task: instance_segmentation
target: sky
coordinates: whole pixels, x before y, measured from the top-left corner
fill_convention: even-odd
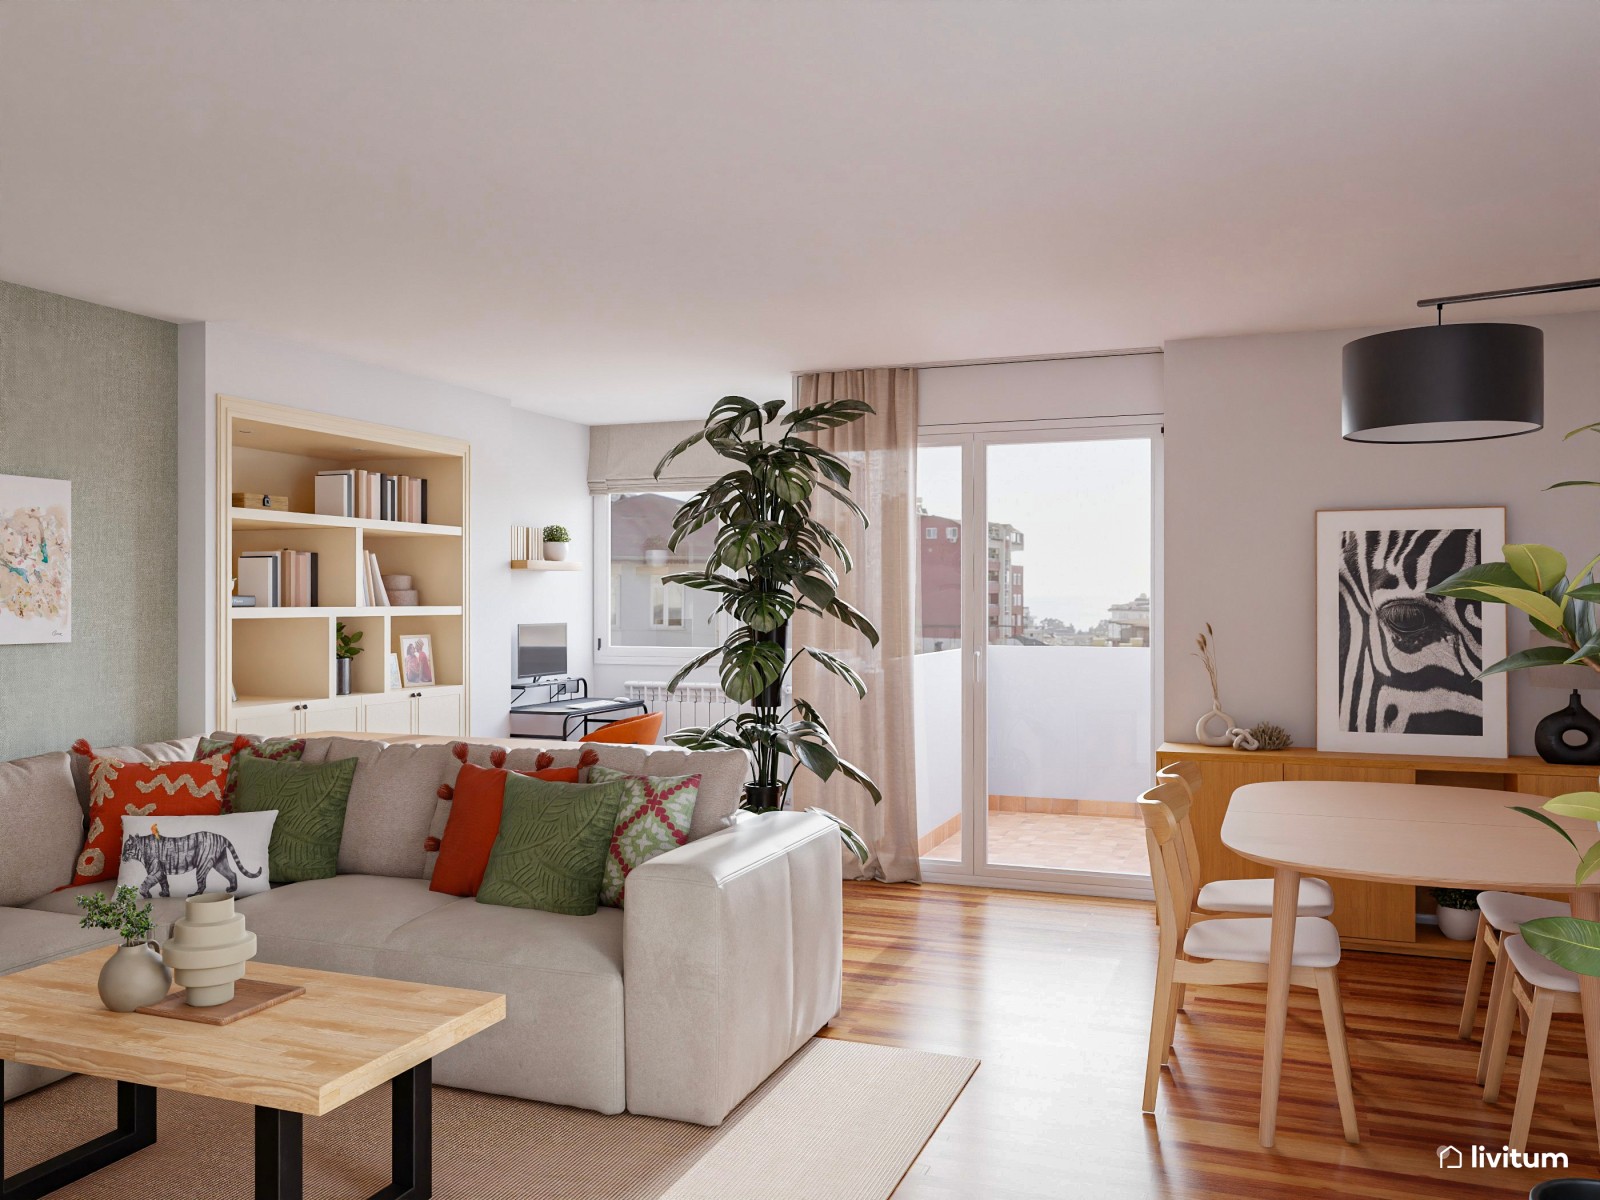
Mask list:
[[[1025,566],[1024,599],[1036,622],[1051,616],[1083,629],[1105,619],[1109,606],[1151,591],[1151,442],[1141,438],[993,445],[977,450],[988,455],[988,520],[1012,524],[1024,534],[1025,547],[1015,560]],[[928,512],[957,519],[961,516],[960,446],[926,446],[918,451],[918,493]]]

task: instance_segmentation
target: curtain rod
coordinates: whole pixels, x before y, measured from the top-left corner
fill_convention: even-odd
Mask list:
[[[1161,347],[1144,347],[1101,351],[1065,353],[1051,353],[1027,356],[933,361],[892,364],[874,364],[868,367],[807,369],[790,372],[796,378],[802,375],[850,370],[889,369],[905,369],[922,370],[1053,361],[1162,354]]]

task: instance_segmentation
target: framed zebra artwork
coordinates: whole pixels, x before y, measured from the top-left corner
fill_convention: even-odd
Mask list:
[[[1428,595],[1430,586],[1498,551],[1505,539],[1505,508],[1479,508],[1322,511],[1317,514],[1317,746],[1321,750],[1501,758],[1507,754],[1507,699],[1505,675],[1477,678],[1484,666],[1506,656],[1506,607]]]

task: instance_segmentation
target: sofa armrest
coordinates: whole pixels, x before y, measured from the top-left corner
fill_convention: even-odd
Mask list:
[[[842,860],[837,827],[825,818],[808,813],[778,812],[745,817],[726,829],[659,856],[629,873],[625,891],[624,1000],[627,1103],[630,1112],[714,1126],[839,1011],[842,980]]]

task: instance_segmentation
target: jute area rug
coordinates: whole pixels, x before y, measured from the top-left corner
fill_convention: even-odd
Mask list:
[[[434,1089],[434,1196],[445,1200],[886,1200],[979,1065],[977,1059],[815,1038],[715,1129],[628,1114],[615,1116],[440,1087]],[[158,1143],[54,1194],[62,1200],[224,1200],[253,1193],[253,1117],[249,1106],[163,1091],[158,1096]],[[306,1200],[341,1200],[372,1195],[388,1183],[389,1089],[384,1086],[305,1126]],[[80,1075],[17,1099],[4,1106],[5,1168],[8,1175],[115,1127],[115,1084]]]

